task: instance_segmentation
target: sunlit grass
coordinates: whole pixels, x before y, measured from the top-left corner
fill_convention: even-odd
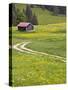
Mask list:
[[[64,62],[62,62],[59,58],[59,60],[56,58],[48,56],[40,55],[36,54],[38,55],[33,55],[24,53],[18,52],[14,50],[13,51],[13,56],[12,60],[13,58],[12,65],[12,80],[13,84],[11,85],[15,86],[34,85],[39,85],[43,84],[41,85],[48,84],[56,84],[60,83],[59,84],[67,82],[65,80],[66,76],[65,71],[66,73],[65,68],[66,66]]]
[[[22,53],[18,51],[13,49],[12,52],[12,84],[13,86],[36,85],[53,84],[61,84],[66,82],[66,66],[65,62],[62,62],[62,59],[64,60],[64,58],[59,58],[52,57],[48,55],[35,54],[35,55],[24,53]],[[66,43],[66,34],[65,34],[66,32],[65,23],[60,23],[58,24],[54,24],[42,25],[34,26],[35,32],[27,33],[29,32],[22,32],[18,31],[17,27],[12,27],[12,41],[13,45],[26,41],[30,41],[33,43],[27,44],[29,45],[25,46],[33,50],[44,52],[46,52],[50,54],[58,55],[64,57],[66,57],[66,45],[65,47]]]

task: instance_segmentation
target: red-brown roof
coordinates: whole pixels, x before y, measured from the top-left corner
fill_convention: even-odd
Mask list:
[[[31,23],[25,22],[21,22],[16,26],[21,27],[26,27]]]

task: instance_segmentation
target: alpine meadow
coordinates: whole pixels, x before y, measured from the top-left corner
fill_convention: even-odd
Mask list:
[[[58,84],[62,84],[66,83],[66,7],[62,6],[58,6],[40,5],[36,5],[30,4],[32,5],[26,4],[18,4],[14,3],[9,5],[9,9],[12,5],[12,27],[10,24],[9,31],[9,39],[10,49],[8,50],[12,51],[8,54],[10,55],[9,58],[9,84],[11,84],[11,86],[26,86],[41,85]],[[33,26],[33,30],[26,30],[27,27],[25,28],[20,31],[17,26],[20,22],[23,22],[31,24]],[[9,14],[10,16],[11,18],[11,14]]]

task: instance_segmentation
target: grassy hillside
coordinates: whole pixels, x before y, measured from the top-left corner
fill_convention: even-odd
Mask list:
[[[65,16],[60,15],[58,16],[54,15],[53,12],[46,10],[48,9],[43,10],[42,8],[34,6],[36,7],[32,8],[32,12],[36,14],[38,20],[38,24],[45,24],[43,25],[48,24],[57,23],[61,23],[66,21],[65,18],[66,20]],[[16,8],[20,10],[21,11],[23,11],[23,8],[25,11],[26,5],[18,4],[17,5],[16,3]]]
[[[27,45],[26,47],[30,48],[30,49],[43,52],[55,55],[62,56],[62,58],[58,58],[47,55],[35,54],[36,55],[28,54],[24,52],[23,53],[13,49],[12,50],[13,54],[12,52],[12,80],[13,86],[36,85],[52,84],[56,84],[60,83],[58,84],[65,83],[66,81],[66,63],[62,62],[62,60],[66,60],[63,58],[66,57],[65,54],[66,50],[65,48],[66,36],[65,31],[66,33],[65,28],[65,23],[60,23],[58,24],[41,25],[39,25],[35,26],[35,30],[37,31],[31,33],[23,32],[18,31],[17,28],[18,27],[13,27],[12,30],[12,39],[13,45],[26,41],[31,41],[32,43]]]
[[[38,53],[33,54],[31,53],[21,52],[12,48],[12,69],[10,65],[10,70],[12,70],[12,86],[19,86],[37,85],[54,84],[61,84],[66,83],[66,58],[66,25],[66,17],[64,16],[59,16],[61,15],[56,16],[51,12],[46,9],[44,10],[39,7],[34,6],[36,7],[32,8],[32,12],[36,14],[38,21],[39,25],[35,25],[34,28],[34,32],[26,32],[18,31],[17,27],[12,27],[12,34],[10,32],[10,36],[12,35],[12,46],[13,46],[20,43],[27,42],[27,41],[32,43],[27,44],[26,47],[35,51],[46,53],[49,55],[45,55]],[[25,9],[26,5],[18,4],[16,4],[16,9],[17,7],[20,11],[24,11],[22,10]],[[53,55],[61,57],[62,58],[58,58],[50,55]]]
[[[30,86],[34,85],[38,85],[53,84],[61,84],[66,82],[66,64],[63,62],[62,62],[56,58],[48,56],[38,55],[33,55],[19,52],[15,50],[13,50],[12,66],[12,85],[15,86],[24,86],[28,85],[26,86],[30,85]]]

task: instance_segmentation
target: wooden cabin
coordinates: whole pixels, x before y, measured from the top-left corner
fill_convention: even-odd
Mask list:
[[[17,25],[18,29],[18,30],[23,31],[27,31],[28,32],[32,31],[34,27],[33,24],[26,22],[21,22]]]

